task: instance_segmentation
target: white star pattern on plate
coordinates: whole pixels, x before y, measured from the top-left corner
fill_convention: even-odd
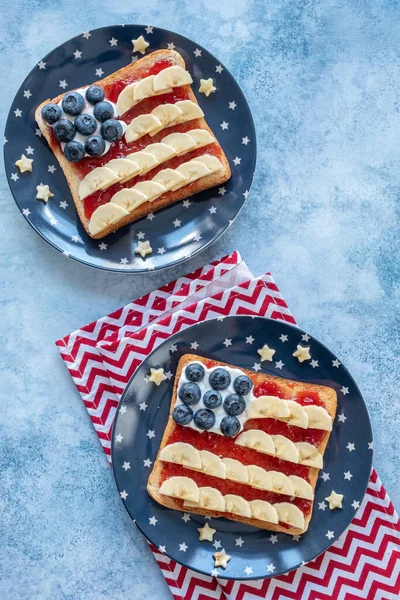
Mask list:
[[[301,334],[303,335],[301,336],[303,341],[308,342],[310,338],[310,337],[306,332],[305,334]]]
[[[244,569],[244,570],[247,576],[248,575],[249,575],[253,573],[253,571],[252,567],[248,566],[247,565]]]
[[[48,172],[49,172],[53,174],[55,174],[53,173],[57,170],[55,166],[56,165],[49,165],[48,168]]]
[[[40,70],[44,70],[46,68],[46,64],[42,59],[38,64],[38,66]]]
[[[120,492],[120,497],[124,500],[126,500],[127,496],[128,498],[128,493],[124,490]]]
[[[182,520],[186,523],[189,521],[190,521],[190,514],[186,513],[185,512],[182,516]]]
[[[4,144],[8,143],[8,140],[5,135],[3,138],[3,144],[6,145]]]
[[[177,351],[177,345],[173,344],[169,347],[170,352],[173,353]]]
[[[67,81],[65,79],[63,80],[59,80],[59,87],[62,87],[60,88],[65,89],[68,85]]]
[[[139,404],[139,410],[144,411],[147,409],[148,405],[144,402],[143,402]]]
[[[246,338],[246,344],[253,344],[254,340],[255,342],[255,337],[254,339],[251,335],[247,337]]]
[[[146,25],[145,30],[147,34],[152,34],[153,32],[153,26],[147,26]]]
[[[65,210],[69,205],[68,204],[66,201],[61,201],[59,205],[60,207],[61,208]]]
[[[223,343],[225,346],[226,347],[232,346],[232,339],[230,339],[226,338]]]
[[[91,36],[91,34],[88,30],[87,32],[84,32],[82,37],[88,40]]]
[[[126,265],[127,263],[128,265],[129,260],[128,262],[128,258],[125,257],[120,259],[120,264]]]
[[[344,386],[343,386],[340,391],[341,391],[343,395],[345,395],[349,394],[349,388]]]
[[[11,173],[11,178],[15,183],[19,178],[19,177],[17,173],[13,173],[12,175]]]
[[[243,195],[245,198],[246,200],[249,194],[249,192],[247,189],[243,194]]]
[[[319,366],[318,361],[313,359],[310,364],[311,364],[312,368],[315,368]]]
[[[193,51],[193,53],[195,56],[196,57],[200,57],[202,54],[202,50],[197,48]]]
[[[328,480],[330,480],[330,474],[325,472],[322,472],[321,474],[321,478],[326,482]]]
[[[244,540],[240,537],[236,539],[235,540],[235,545],[241,547],[243,546],[244,542]]]
[[[191,343],[190,348],[191,346],[191,349],[197,350],[198,346],[199,348],[199,343],[198,345],[197,341],[193,341],[195,342]]]
[[[69,252],[65,250],[62,254],[68,257],[70,256],[70,253]]]
[[[323,501],[318,503],[318,509],[321,510],[325,511],[325,510],[327,506],[325,502]]]
[[[242,138],[242,144],[247,145],[250,141],[251,140],[247,137],[249,136],[244,136],[246,137]]]
[[[166,251],[164,247],[160,247],[162,248],[158,248],[157,253],[161,255],[163,255]]]
[[[269,540],[273,545],[278,542],[278,536],[273,534],[271,536],[270,534]]]
[[[284,365],[284,363],[280,360],[281,361],[277,361],[275,364],[275,367],[278,369],[282,369]]]
[[[213,547],[217,550],[221,548],[221,546],[222,546],[220,541],[219,540],[215,540],[212,545],[213,545]]]
[[[123,414],[127,412],[127,407],[124,405],[122,405],[120,409],[120,413]]]
[[[229,102],[229,109],[234,110],[235,110],[236,106],[237,108],[237,103],[236,105],[235,101],[231,101],[233,102]]]
[[[326,534],[326,536],[329,540],[333,538],[334,538],[334,531],[332,531],[328,530]]]
[[[147,434],[145,435],[150,439],[151,439],[155,437],[155,431],[153,430],[148,430]]]
[[[144,233],[141,231],[137,233],[137,237],[139,241],[140,240],[144,239],[145,235],[145,233]]]
[[[344,472],[344,478],[345,480],[349,480],[350,481],[353,476],[350,471],[346,471],[348,472]]]
[[[22,111],[18,108],[17,108],[13,111],[15,115],[15,117],[21,117],[22,115]]]
[[[117,434],[115,438],[116,442],[120,443],[121,441],[122,443],[123,437],[121,434]]]
[[[32,94],[29,89],[28,90],[24,90],[23,94],[24,98],[25,98],[29,99],[32,95]]]
[[[225,121],[223,121],[220,125],[222,129],[223,130],[227,130],[229,127],[229,123]]]
[[[218,570],[219,569],[214,569],[216,568],[212,569],[210,574],[211,574],[212,577],[217,577],[219,573]]]
[[[155,516],[153,516],[149,518],[149,523],[150,525],[155,526],[158,521]]]
[[[347,419],[347,418],[344,413],[345,412],[343,412],[338,415],[338,421],[344,423]]]
[[[25,150],[27,154],[28,155],[32,155],[34,153],[34,149],[30,146],[28,146]]]
[[[166,547],[162,545],[161,544],[158,548],[159,551],[164,554],[165,552],[166,554]]]
[[[261,364],[256,362],[253,366],[253,370],[257,372],[261,370]]]
[[[360,508],[360,502],[354,500],[352,504],[351,505],[353,508],[354,509],[356,510]]]
[[[50,220],[50,224],[54,226],[58,224],[58,222],[54,217],[50,217],[49,222]]]
[[[226,193],[226,189],[225,187],[221,187],[219,188],[218,189],[218,194],[222,196]]]
[[[181,226],[181,221],[179,219],[175,219],[173,222],[174,227],[176,228]]]
[[[241,158],[240,158],[236,156],[233,160],[233,162],[236,166],[241,164]]]
[[[179,550],[185,552],[188,548],[188,547],[185,543],[184,541],[183,543],[179,544]]]
[[[218,65],[215,67],[215,71],[220,74],[222,73],[223,69],[222,65]]]
[[[300,540],[300,536],[298,535],[293,535],[292,538],[294,541],[299,542]]]
[[[373,450],[373,441],[368,443],[368,448],[369,450]]]
[[[95,70],[96,77],[97,76],[101,78],[104,73],[104,72],[101,67]]]
[[[131,462],[124,462],[122,466],[122,468],[126,471],[130,469],[131,468],[130,463]]]
[[[223,322],[226,317],[224,316],[219,316],[218,318],[217,316],[217,321],[222,322]]]
[[[211,214],[215,214],[217,210],[218,209],[214,206],[212,206],[208,209],[210,213]]]
[[[175,48],[175,46],[173,42],[169,42],[171,43],[167,43],[167,49],[170,50],[174,50]]]
[[[183,207],[187,209],[191,206],[191,204],[189,200],[190,199],[185,199],[182,204]]]
[[[168,380],[170,380],[173,376],[174,375],[170,372],[172,371],[168,371],[164,373],[166,374],[165,375]]]
[[[147,215],[147,219],[151,221],[155,218],[155,216],[153,212],[152,212]]]
[[[75,243],[78,243],[79,241],[79,236],[75,235],[73,237],[72,235],[71,241]]]
[[[202,238],[202,236],[198,233],[194,236],[193,240],[194,238],[194,241],[199,242]]]
[[[117,46],[118,40],[116,38],[112,37],[109,41],[110,46],[112,47]]]
[[[288,336],[284,334],[281,334],[281,336],[279,338],[282,343],[284,343],[288,341]]]
[[[332,366],[338,368],[339,368],[339,367],[341,364],[338,359],[336,359],[332,361]]]
[[[273,563],[271,563],[267,565],[267,572],[269,572],[273,573],[276,568]]]
[[[349,451],[350,452],[355,451],[355,444],[349,442],[346,447]]]
[[[22,210],[23,215],[27,217],[28,216],[32,213],[31,212],[28,208],[26,208]]]
[[[77,49],[73,53],[75,59],[80,59],[82,56],[82,52]]]
[[[42,133],[40,129],[38,128],[36,128],[35,131],[35,135],[39,137],[42,137]]]
[[[150,468],[152,463],[152,461],[148,458],[143,461],[145,467],[146,467]]]
[[[101,252],[102,251],[107,249],[107,244],[103,242],[101,242],[98,246]]]

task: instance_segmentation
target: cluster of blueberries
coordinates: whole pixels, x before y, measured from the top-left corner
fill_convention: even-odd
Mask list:
[[[64,153],[67,159],[72,162],[78,162],[87,154],[91,156],[100,156],[105,152],[106,142],[116,142],[123,136],[123,128],[120,122],[114,118],[114,109],[112,104],[104,99],[104,91],[101,87],[93,85],[88,88],[85,95],[87,102],[94,106],[93,115],[82,112],[86,102],[79,92],[69,92],[62,98],[61,107],[54,103],[47,103],[42,110],[42,117],[48,124],[52,125],[55,136],[58,141],[65,143]],[[87,137],[84,143],[74,139],[77,132]],[[74,122],[65,118],[61,118],[62,110],[68,115],[75,117]],[[97,129],[97,121],[101,123],[100,135],[92,135]]]
[[[179,398],[183,403],[174,408],[172,416],[176,423],[183,425],[189,424],[193,419],[196,426],[203,430],[208,430],[214,426],[216,419],[215,414],[212,409],[218,408],[222,404],[226,414],[221,421],[220,430],[224,436],[233,437],[240,432],[241,426],[237,416],[243,413],[246,408],[246,403],[243,396],[249,393],[253,385],[249,377],[242,375],[235,378],[233,382],[234,393],[229,394],[223,401],[220,391],[227,389],[231,382],[231,375],[225,368],[217,368],[212,371],[208,380],[212,389],[205,392],[202,399],[206,408],[201,408],[194,412],[191,406],[197,405],[201,398],[201,391],[197,382],[202,381],[205,375],[205,368],[200,363],[191,363],[186,367],[185,372],[186,377],[189,381],[180,387],[178,393]]]

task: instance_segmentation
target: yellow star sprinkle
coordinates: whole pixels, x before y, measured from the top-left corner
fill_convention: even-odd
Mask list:
[[[304,347],[300,345],[297,345],[297,349],[296,350],[293,354],[293,356],[297,358],[300,363],[311,359],[310,349],[309,345],[308,347]]]
[[[231,560],[231,556],[227,554],[226,553],[224,549],[221,550],[221,551],[214,553],[213,557],[215,562],[214,566],[217,567],[221,567],[225,569],[226,569],[227,565],[227,563]]]
[[[23,153],[21,157],[21,158],[15,162],[15,166],[17,166],[21,174],[27,171],[32,172],[33,168],[32,167],[33,159],[31,159],[27,158]]]
[[[269,347],[266,343],[262,348],[257,351],[261,358],[261,362],[266,361],[272,361],[274,355],[276,351],[273,349],[269,348]]]
[[[36,195],[36,199],[42,200],[46,203],[48,202],[49,198],[54,197],[54,195],[50,190],[49,186],[47,185],[39,184],[36,188],[37,193]]]
[[[215,534],[216,530],[210,527],[207,522],[206,522],[204,526],[202,528],[198,528],[199,536],[199,540],[202,541],[210,541],[210,543],[213,539],[213,535]]]
[[[135,249],[135,253],[140,254],[143,259],[148,255],[152,253],[152,246],[151,248],[150,243],[147,239],[146,241],[139,241],[137,246]]]
[[[155,383],[158,387],[164,380],[168,379],[164,373],[164,369],[162,368],[157,369],[151,368],[150,371],[150,376],[149,376],[147,381]]]
[[[334,491],[332,491],[330,495],[324,499],[329,502],[329,509],[333,510],[337,508],[342,508],[342,501],[344,496],[341,494],[339,494]]]
[[[200,86],[199,91],[200,93],[204,93],[207,97],[212,93],[216,92],[216,88],[213,84],[213,80],[214,79],[210,78],[206,80],[204,79],[200,79]]]
[[[149,45],[149,43],[145,40],[143,36],[141,36],[136,39],[132,40],[133,48],[133,52],[139,52],[143,55]]]

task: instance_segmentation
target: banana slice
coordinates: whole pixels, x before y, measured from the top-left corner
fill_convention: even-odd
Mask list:
[[[205,164],[209,170],[210,174],[211,173],[219,171],[222,167],[222,165],[218,158],[214,156],[210,155],[204,155],[199,157],[198,158],[197,156],[195,160],[201,162]]]
[[[226,478],[230,480],[239,482],[244,483],[248,483],[249,479],[248,471],[246,466],[239,461],[235,459],[227,458],[223,458],[222,460],[226,467],[227,471]]]
[[[177,170],[186,178],[188,183],[193,182],[209,174],[209,171],[207,167],[204,163],[194,160],[192,160],[177,167]]]
[[[200,495],[198,486],[195,481],[187,477],[181,476],[174,476],[164,481],[159,490],[160,494],[193,502],[199,502]]]
[[[275,447],[271,436],[262,430],[255,429],[251,430],[244,431],[236,438],[235,443],[239,445],[257,450],[259,452],[272,455],[275,455]]]
[[[118,111],[121,116],[127,111],[134,105],[133,90],[136,82],[128,85],[122,90],[118,97],[116,105]]]
[[[162,449],[158,458],[163,461],[186,466],[194,469],[201,470],[202,468],[202,464],[199,451],[190,444],[183,442],[175,442],[177,443],[169,444]]]
[[[136,163],[140,170],[140,174],[145,174],[159,164],[157,159],[154,154],[142,150],[128,155],[126,159],[131,160]]]
[[[150,76],[146,77],[139,81],[135,83],[133,90],[133,97],[134,101],[138,101],[143,99],[147,97],[153,96],[155,93],[154,86],[153,86],[155,75]]]
[[[86,175],[79,185],[78,193],[81,200],[98,190],[105,189],[118,181],[118,177],[114,171],[108,167],[102,166],[104,167],[98,167],[94,169]]]
[[[171,146],[165,143],[154,143],[148,145],[145,149],[146,152],[153,154],[156,158],[159,164],[168,160],[176,155],[175,149]]]
[[[129,212],[131,212],[135,209],[142,204],[147,201],[146,195],[139,191],[132,188],[124,188],[115,194],[111,199],[111,203],[115,205],[119,206]]]
[[[121,219],[129,214],[125,209],[110,202],[100,206],[95,210],[90,219],[88,228],[91,235],[95,235],[101,232],[110,225],[116,223]]]
[[[125,158],[118,158],[112,160],[107,163],[107,168],[111,169],[117,176],[120,182],[128,179],[136,175],[140,172],[140,168],[137,164],[130,160]]]
[[[308,428],[308,417],[306,412],[303,406],[296,402],[292,400],[287,400],[286,403],[289,409],[290,413],[289,417],[282,419],[289,424],[300,427],[306,429]]]
[[[176,106],[182,111],[183,115],[182,115],[170,124],[173,125],[180,123],[187,122],[199,118],[203,118],[204,114],[202,110],[198,104],[190,100],[183,100],[175,103]]]
[[[152,201],[166,192],[166,189],[160,184],[153,181],[144,181],[136,184],[132,189],[137,190],[143,193],[146,197],[146,201]]]
[[[281,503],[275,503],[274,506],[278,514],[279,521],[290,525],[295,528],[304,529],[305,525],[304,515],[302,511],[295,505],[287,502]]]
[[[204,129],[195,129],[188,132],[188,134],[196,141],[196,145],[198,149],[199,148],[214,142],[216,141],[214,137],[210,134],[210,132]]]
[[[290,462],[298,463],[300,458],[299,451],[295,444],[287,438],[281,435],[271,435],[273,440],[275,448],[275,455],[279,458],[286,460]]]
[[[320,406],[311,405],[303,407],[308,417],[309,427],[310,428],[328,431],[332,431],[332,418],[326,410],[326,409]]]
[[[251,510],[251,514],[252,518],[264,521],[267,521],[274,524],[278,524],[278,514],[276,510],[273,505],[268,502],[261,500],[254,500],[249,502]]]
[[[186,180],[182,174],[177,171],[173,169],[168,168],[158,172],[153,178],[152,181],[156,182],[164,186],[166,190],[170,190],[174,189],[177,185],[180,187],[185,184]]]
[[[251,510],[249,502],[243,498],[239,496],[230,494],[224,496],[225,502],[225,511],[236,515],[240,515],[246,517],[251,518]]]
[[[175,104],[171,104],[167,103],[165,104],[161,104],[151,111],[153,115],[154,115],[159,119],[162,124],[161,128],[150,133],[151,136],[155,135],[159,131],[163,128],[170,126],[173,122],[183,116],[183,111]]]
[[[216,455],[212,453],[205,450],[202,450],[199,452],[201,460],[201,469],[203,473],[224,479],[226,479],[227,470],[225,465],[221,459]]]
[[[186,133],[173,133],[162,139],[162,143],[166,144],[172,147],[176,152],[178,156],[186,153],[192,150],[196,149],[196,143],[194,139],[190,135]]]
[[[298,442],[295,444],[299,454],[299,462],[302,464],[319,469],[323,467],[323,461],[322,456],[316,447],[309,443],[305,442]]]
[[[224,497],[220,491],[214,488],[210,487],[199,487],[199,500],[197,503],[186,501],[184,503],[185,508],[195,507],[199,507],[215,511],[225,512],[225,501]]]
[[[285,418],[290,416],[290,412],[286,401],[274,396],[259,396],[252,401],[247,411],[247,418]]]
[[[193,81],[191,75],[184,69],[180,66],[176,65],[165,68],[154,77],[153,85],[153,89],[157,92],[158,91],[164,90],[170,87],[179,87],[185,85],[190,85]]]
[[[247,468],[249,480],[248,479],[248,484],[253,487],[259,489],[272,491],[272,480],[269,473],[264,469],[256,465],[248,465]]]
[[[283,473],[276,471],[268,471],[271,478],[272,484],[272,491],[276,493],[285,494],[285,495],[294,496],[294,487],[292,481]]]
[[[304,498],[309,500],[313,500],[314,494],[312,486],[306,480],[295,475],[289,475],[288,477],[291,481],[293,485],[294,491],[294,495],[297,497]]]
[[[132,120],[128,126],[125,132],[125,138],[128,144],[135,141],[147,134],[157,129],[159,130],[162,129],[162,124],[156,116],[150,113],[140,115]]]

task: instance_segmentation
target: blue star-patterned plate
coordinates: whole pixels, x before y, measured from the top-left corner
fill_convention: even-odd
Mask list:
[[[147,538],[174,560],[195,571],[228,579],[254,579],[275,576],[297,568],[325,551],[349,526],[364,496],[372,466],[372,435],[368,412],[358,388],[348,371],[326,347],[300,329],[282,322],[258,317],[234,316],[200,323],[172,336],[149,355],[132,377],[121,400],[113,431],[112,456],[115,479],[126,509]],[[163,367],[166,373],[174,375],[180,356],[192,352],[238,366],[304,382],[332,387],[336,390],[338,399],[337,415],[324,457],[324,465],[316,485],[313,515],[307,532],[300,537],[258,529],[222,518],[209,520],[209,525],[218,531],[214,534],[215,547],[209,542],[200,542],[197,529],[205,524],[204,517],[192,513],[189,520],[184,513],[161,506],[148,495],[146,486],[167,421],[174,380],[172,375],[158,387],[144,380],[151,367]],[[213,552],[222,547],[232,558],[226,569],[214,571]],[[292,355],[297,345],[305,343],[311,347],[312,361],[300,363]],[[333,490],[344,495],[343,508],[331,511],[324,500]],[[257,350],[266,343],[275,350],[274,362],[260,364]]]
[[[226,67],[205,49],[184,37],[164,29],[134,25],[122,25],[102,28],[77,36],[52,51],[39,62],[23,82],[12,104],[5,129],[5,166],[10,189],[21,212],[36,231],[57,250],[82,263],[107,270],[137,273],[176,265],[203,250],[216,240],[231,224],[245,202],[253,177],[256,159],[256,137],[250,109],[237,83]],[[34,110],[43,100],[54,97],[65,91],[89,84],[108,75],[142,56],[134,53],[131,40],[143,35],[150,45],[147,52],[165,48],[176,49],[183,57],[194,81],[192,86],[207,121],[225,151],[232,170],[232,178],[221,187],[209,189],[190,198],[190,204],[180,202],[123,228],[101,240],[93,240],[86,233],[78,217],[66,179],[54,155],[41,135],[34,118]],[[145,260],[133,252],[139,238],[149,240],[154,253]],[[48,184],[54,195],[46,205],[35,199],[38,183]],[[213,78],[217,91],[208,97],[198,92],[200,78]],[[23,153],[33,160],[33,172],[20,173],[15,164]]]

